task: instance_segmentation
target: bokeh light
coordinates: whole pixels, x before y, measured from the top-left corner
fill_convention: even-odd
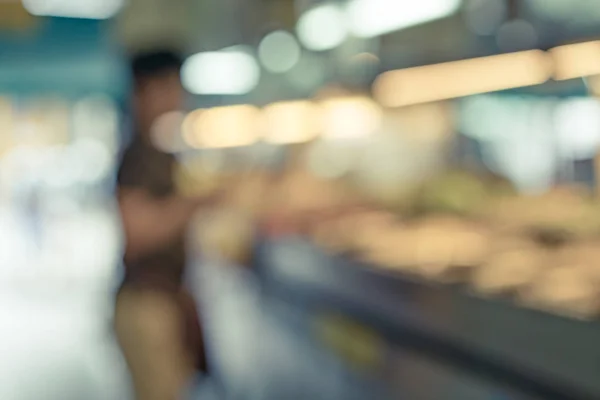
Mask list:
[[[424,0],[413,2],[409,5],[395,0],[351,0],[348,5],[347,11],[351,32],[358,37],[374,37],[449,16],[460,8],[462,0]]]
[[[66,0],[21,0],[27,11],[34,15],[39,16],[66,17],[73,18],[98,19],[107,19],[114,16],[124,7],[125,0],[80,0],[76,1]]]
[[[297,33],[301,42],[307,49],[317,51],[323,51],[332,49],[342,44],[346,39],[348,35],[348,31],[346,17],[341,7],[334,4],[323,4],[310,9],[300,16],[297,26]]]
[[[323,137],[327,139],[353,139],[366,137],[376,132],[381,126],[383,113],[381,109],[375,102],[368,98],[364,97],[347,97],[343,98],[334,98],[325,100],[320,103],[323,115]]]
[[[262,112],[262,128],[264,131],[264,140],[270,143],[282,144],[299,143],[308,141],[318,136],[321,131],[321,119],[320,110],[314,103],[307,101],[296,101],[292,102],[286,102],[276,103],[266,106]]]
[[[180,111],[173,111],[158,118],[154,123],[151,129],[151,138],[155,147],[165,152],[172,153],[185,149],[185,143],[183,139],[183,125],[187,115]]]
[[[260,117],[260,109],[249,105],[237,105],[239,106],[219,107],[203,110],[202,112],[190,114],[189,118],[193,118],[189,122],[185,122],[185,127],[186,131],[191,129],[191,132],[186,133],[186,139],[191,146],[197,148],[221,148],[245,146],[255,143],[259,139]]]
[[[483,93],[539,84],[547,82],[552,73],[550,60],[546,53],[538,50],[527,51],[472,59],[387,72],[379,76],[374,85],[374,96],[382,104],[389,107],[395,107],[454,98]]]
[[[182,81],[184,85],[191,93],[207,95],[212,94],[228,95],[245,94],[253,90],[258,84],[260,77],[260,69],[254,56],[245,51],[237,50],[225,50],[217,52],[209,52],[196,54],[188,58],[182,68]]]
[[[298,63],[301,53],[300,47],[295,37],[289,32],[279,30],[270,33],[263,38],[258,47],[258,53],[259,59],[263,66],[269,71],[275,73],[282,73],[290,70]]]
[[[600,104],[597,99],[581,98],[566,101],[559,105],[556,112],[556,130],[558,137],[558,148],[561,155],[571,159],[592,159],[600,147]]]

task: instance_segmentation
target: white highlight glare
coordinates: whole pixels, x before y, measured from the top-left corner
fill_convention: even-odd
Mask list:
[[[103,143],[98,140],[90,138],[80,139],[72,144],[68,150],[68,155],[72,164],[72,168],[77,172],[77,180],[88,183],[94,183],[102,180],[109,174],[112,168],[112,158],[111,154]]]
[[[461,5],[461,0],[421,0],[409,2],[403,2],[395,0],[354,0],[349,4],[347,9],[351,32],[358,37],[374,37],[402,29],[439,19],[446,17],[457,11]]]
[[[593,158],[600,146],[600,103],[595,99],[585,98],[566,101],[560,105],[557,111],[556,118],[556,122],[559,146],[563,156],[573,159],[586,159]]]
[[[297,33],[301,42],[307,49],[317,51],[323,51],[332,49],[338,46],[344,42],[348,35],[348,30],[346,22],[346,16],[342,9],[338,6],[333,4],[325,4],[311,9],[299,17],[297,28]]]
[[[199,53],[188,58],[182,67],[182,81],[186,89],[195,94],[233,95],[249,93],[257,86],[260,78],[260,70],[254,56],[245,51],[241,51],[237,49],[214,52]]]
[[[258,52],[259,58],[263,66],[269,71],[275,73],[282,73],[291,70],[298,62],[300,58],[301,52],[300,46],[293,35],[285,31],[274,31],[265,36],[259,45]]]
[[[89,19],[107,19],[116,15],[124,7],[124,0],[31,0],[22,0],[23,5],[27,11],[33,15],[40,16],[46,16]]]

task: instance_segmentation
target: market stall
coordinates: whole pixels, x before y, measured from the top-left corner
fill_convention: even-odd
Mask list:
[[[456,158],[457,137],[451,132],[452,115],[442,103],[382,114],[365,99],[334,103],[334,110],[370,110],[354,122],[362,124],[354,135],[340,136],[350,126],[325,125],[332,136],[321,136],[301,145],[273,146],[271,156],[241,148],[221,150],[221,167],[203,165],[203,174],[195,173],[194,190],[213,190],[215,182],[225,182],[229,189],[220,210],[201,218],[194,233],[195,246],[206,256],[249,267],[257,280],[256,308],[261,310],[252,343],[261,343],[254,355],[262,372],[254,383],[264,398],[362,398],[470,399],[493,398],[528,399],[591,399],[599,397],[597,354],[593,350],[600,312],[600,267],[600,208],[592,190],[569,181],[553,183],[548,191],[528,192],[527,182],[507,178],[480,163],[466,162],[463,154]],[[287,339],[286,350],[272,352],[269,334],[274,331]],[[388,127],[365,136],[357,132],[371,129],[372,125]],[[411,127],[400,135],[393,126]]]

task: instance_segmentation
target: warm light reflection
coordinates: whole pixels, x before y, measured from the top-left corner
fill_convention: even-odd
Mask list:
[[[189,112],[183,121],[181,129],[184,142],[189,146],[193,148],[200,148],[201,144],[198,139],[198,137],[195,132],[195,127],[200,115],[206,110],[200,109]]]
[[[320,104],[323,115],[323,136],[327,139],[342,139],[359,138],[364,137],[376,132],[381,126],[383,113],[379,105],[369,98],[363,97],[346,97],[342,98],[334,98],[323,101]]]
[[[394,0],[351,0],[348,4],[346,13],[351,32],[358,37],[374,37],[446,17],[456,12],[463,3],[459,0],[423,0],[407,3]]]
[[[178,111],[174,111],[165,114],[158,118],[154,123],[151,130],[151,138],[153,145],[161,151],[171,153],[184,149],[184,143],[182,143],[182,127],[186,117],[185,113]]]
[[[551,66],[547,54],[540,50],[527,51],[439,64],[392,71],[382,74],[376,81],[374,85],[374,96],[382,104],[389,107],[397,107],[440,100],[545,83],[551,76]]]
[[[454,132],[454,125],[453,110],[448,103],[439,102],[441,103],[434,103],[422,104],[393,110],[387,115],[393,126],[402,131],[402,134],[413,140],[425,142],[439,142],[450,138]]]
[[[195,148],[221,148],[251,145],[257,141],[260,118],[260,112],[258,108],[248,105],[236,105],[238,106],[220,107],[193,112],[188,115],[183,125],[184,137],[186,143]]]
[[[296,101],[292,102],[286,102],[276,103],[266,106],[263,110],[262,121],[264,132],[264,137],[267,142],[279,144],[285,144],[306,142],[316,138],[319,134],[321,129],[319,108],[313,103],[308,101]]]
[[[559,80],[564,80],[577,78],[600,74],[600,41],[594,41],[582,43],[560,46],[550,50],[555,66],[554,79]]]

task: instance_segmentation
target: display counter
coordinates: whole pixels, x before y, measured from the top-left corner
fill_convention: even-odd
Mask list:
[[[349,372],[337,374],[348,386],[353,379],[376,382],[381,398],[436,399],[600,399],[600,347],[595,344],[600,335],[600,323],[571,319],[520,307],[508,301],[478,297],[466,288],[425,282],[327,254],[302,238],[285,237],[274,240],[265,240],[258,246],[254,262],[262,283],[264,295],[270,299],[284,302],[304,315],[308,340],[338,358]]]

